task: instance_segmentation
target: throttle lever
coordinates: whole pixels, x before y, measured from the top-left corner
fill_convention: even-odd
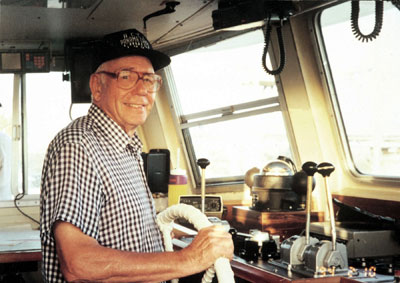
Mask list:
[[[332,164],[327,162],[323,162],[318,165],[317,168],[318,173],[319,173],[323,176],[324,180],[326,194],[327,200],[328,209],[330,220],[332,239],[332,251],[336,251],[336,228],[334,214],[332,197],[327,179],[330,175],[335,169],[335,168]]]
[[[200,166],[201,170],[201,211],[204,215],[205,211],[205,169],[210,163],[211,162],[207,159],[205,158],[201,158],[197,160],[197,165]]]
[[[308,161],[302,165],[302,169],[307,175],[307,185],[306,206],[306,233],[305,237],[306,245],[310,245],[310,232],[311,212],[311,204],[313,185],[313,177],[316,172],[317,172],[318,168],[316,163],[311,161]]]

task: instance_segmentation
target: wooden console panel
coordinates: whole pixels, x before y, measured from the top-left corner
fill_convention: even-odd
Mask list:
[[[253,210],[246,206],[234,206],[232,209],[232,218],[230,222],[231,226],[237,229],[239,232],[248,233],[250,229],[257,229],[264,232],[268,232],[272,235],[280,235],[281,240],[285,239],[293,235],[298,235],[305,229],[306,223],[306,215],[305,211],[296,211],[274,212],[261,212]],[[311,219],[312,222],[324,222],[324,212],[312,212]]]
[[[382,216],[395,218],[399,218],[400,212],[400,200],[385,200],[366,198],[355,197],[338,195],[334,195],[332,196],[347,205],[357,207],[368,212]],[[334,208],[337,209],[337,206],[334,205]]]

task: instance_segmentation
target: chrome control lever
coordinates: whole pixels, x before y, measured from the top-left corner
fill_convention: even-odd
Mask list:
[[[332,164],[327,162],[323,162],[318,165],[317,168],[318,173],[319,173],[323,176],[324,180],[326,194],[328,209],[330,221],[332,238],[332,251],[336,251],[336,230],[335,219],[334,214],[332,197],[328,182],[327,180],[330,175],[335,169],[335,168]]]
[[[197,160],[197,165],[200,166],[201,170],[201,211],[204,215],[205,211],[205,169],[210,163],[209,159],[201,158]]]
[[[312,194],[313,186],[313,177],[314,175],[317,171],[317,164],[314,162],[308,161],[302,165],[302,169],[307,175],[307,185],[306,206],[306,226],[305,239],[306,245],[310,245],[310,233],[311,211]]]

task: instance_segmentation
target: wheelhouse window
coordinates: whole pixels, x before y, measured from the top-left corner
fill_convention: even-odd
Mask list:
[[[206,158],[210,160],[206,175],[207,183],[237,182],[243,181],[243,177],[247,170],[254,167],[262,168],[268,161],[275,159],[280,155],[291,157],[291,153],[281,108],[279,95],[274,76],[270,76],[263,70],[261,61],[264,44],[263,33],[261,29],[181,54],[172,57],[171,68],[177,91],[172,94],[174,103],[173,107],[180,123],[180,128],[186,146],[197,183],[200,182],[199,169],[195,161],[200,158]]]
[[[58,131],[64,127],[74,118],[84,115],[87,111],[89,104],[71,104],[71,95],[70,82],[63,82],[61,72],[52,72],[48,73],[14,74],[0,74],[0,84],[2,88],[2,94],[0,98],[0,130],[3,136],[2,142],[7,139],[10,143],[5,154],[9,163],[9,172],[7,179],[3,178],[0,187],[0,201],[14,199],[18,194],[35,195],[40,194],[40,186],[41,172],[45,155],[48,145]]]
[[[9,74],[2,74],[0,77],[0,83],[2,90],[0,101],[1,106],[0,107],[0,200],[11,200],[13,197],[11,191],[11,169],[13,157],[12,143],[13,127],[13,80],[13,76]]]
[[[26,74],[26,121],[27,125],[25,134],[26,140],[25,146],[27,150],[28,178],[27,188],[28,194],[40,194],[40,187],[41,173],[44,159],[47,148],[50,142],[59,131],[70,123],[72,119],[86,114],[88,108],[88,104],[75,104],[71,105],[71,91],[70,82],[62,82],[62,74],[59,72]]]
[[[341,130],[344,142],[348,145],[348,158],[354,165],[354,169],[360,174],[391,177],[400,177],[399,165],[400,161],[400,121],[398,113],[398,108],[400,104],[398,77],[400,62],[400,54],[398,48],[400,41],[398,34],[400,27],[400,10],[389,1],[383,1],[384,5],[383,25],[380,34],[372,41],[359,41],[352,32],[350,17],[351,11],[351,1],[324,10],[320,16],[320,29],[325,50],[325,63],[329,86],[335,106],[338,119],[341,123]],[[360,5],[359,28],[364,35],[368,35],[375,27],[375,1],[359,1]]]

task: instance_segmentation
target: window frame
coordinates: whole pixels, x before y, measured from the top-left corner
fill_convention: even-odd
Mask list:
[[[197,186],[200,184],[199,180],[201,179],[200,170],[196,164],[194,147],[191,141],[189,130],[192,127],[211,124],[225,121],[238,119],[267,113],[278,112],[282,112],[279,103],[279,97],[273,97],[272,98],[268,98],[245,103],[222,107],[189,114],[190,115],[177,114],[181,121],[178,126],[184,138],[185,145],[188,150],[189,158],[192,168],[197,168],[194,172]],[[243,183],[244,181],[244,174],[235,176],[216,178],[207,178],[207,183],[215,185],[221,185]],[[205,118],[204,120],[189,122],[192,119],[200,119]],[[221,115],[218,117],[210,118],[210,115]],[[234,113],[240,110],[244,110],[246,112]],[[252,109],[258,107],[260,109]]]
[[[28,156],[29,152],[28,135],[29,122],[27,113],[28,103],[26,98],[27,94],[27,77],[28,73],[11,73],[12,77],[12,103],[11,126],[12,130],[11,137],[11,148],[12,152],[11,165],[11,184],[10,188],[15,200],[15,196],[23,194],[23,198],[17,198],[16,201],[17,206],[38,206],[40,201],[40,193],[30,192],[29,187],[29,160]],[[6,200],[0,199],[0,207],[15,207],[14,200]],[[42,74],[59,73],[61,79],[62,72],[59,70],[53,70]],[[73,102],[71,100],[71,105],[69,109],[69,118],[72,120],[71,114]],[[50,140],[46,141],[46,147],[50,141]],[[59,131],[61,128],[55,130]]]
[[[11,192],[14,196],[23,193],[24,195],[22,199],[16,200],[16,204],[19,206],[35,206],[39,205],[40,194],[27,194],[27,185],[26,180],[28,172],[27,171],[27,165],[26,160],[28,147],[27,142],[25,137],[27,133],[27,124],[24,120],[26,109],[25,99],[26,89],[26,73],[13,73],[12,114],[12,134],[11,138],[12,146],[11,175],[11,184],[10,188]],[[15,207],[14,200],[6,200],[0,199],[0,208],[11,207]]]
[[[288,113],[286,102],[284,98],[283,91],[280,81],[279,75],[274,76],[278,96],[232,105],[227,105],[198,112],[184,115],[179,100],[173,76],[172,68],[169,66],[163,70],[167,82],[164,82],[167,97],[180,143],[184,145],[190,166],[189,170],[191,170],[194,179],[194,183],[198,188],[201,183],[201,174],[200,169],[195,160],[195,150],[188,129],[193,126],[209,124],[268,113],[277,112],[281,112],[283,122],[285,126],[285,130],[290,151],[293,159],[298,160],[298,155],[297,146],[293,144],[294,139],[292,127]],[[265,27],[257,27],[249,29],[237,31],[221,32],[205,38],[197,40],[195,43],[191,42],[186,42],[172,49],[162,50],[170,56],[176,55],[191,51],[202,47],[206,47],[224,40],[257,30]],[[206,186],[220,186],[244,184],[244,175],[215,178],[206,178]],[[272,66],[276,66],[274,48],[268,50]],[[190,122],[189,120],[205,118],[204,120]],[[211,115],[220,115],[220,117],[208,118]],[[235,113],[235,111],[245,111],[241,113]]]

